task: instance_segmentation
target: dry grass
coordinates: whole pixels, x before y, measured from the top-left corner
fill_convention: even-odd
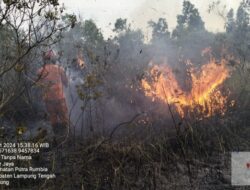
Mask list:
[[[74,146],[69,142],[57,151],[55,155],[55,170],[58,175],[56,182],[48,182],[42,187],[49,189],[59,188],[60,189],[82,189],[89,190],[96,189],[101,190],[108,189],[129,189],[133,190],[142,189],[154,190],[169,189],[233,189],[230,185],[230,151],[245,150],[249,150],[250,146],[248,140],[250,136],[247,134],[249,123],[246,126],[246,120],[235,120],[237,116],[225,119],[211,118],[192,125],[190,128],[181,132],[178,137],[168,137],[164,135],[155,136],[145,142],[140,140],[127,141],[123,139],[115,140],[111,141],[101,137],[92,138],[84,141],[80,139],[75,140],[76,144]]]

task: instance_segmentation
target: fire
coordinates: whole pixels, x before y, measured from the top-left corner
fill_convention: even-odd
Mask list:
[[[227,61],[222,59],[219,63],[214,58],[210,58],[210,61],[204,65],[198,70],[193,67],[189,70],[191,78],[192,84],[192,89],[188,92],[183,90],[179,85],[171,68],[167,66],[167,64],[158,65],[154,65],[149,72],[150,78],[144,79],[141,81],[142,88],[146,96],[151,97],[153,102],[157,99],[162,101],[169,105],[173,104],[181,117],[184,117],[188,112],[197,111],[208,117],[217,112],[224,114],[226,110],[226,106],[227,99],[218,88],[230,75],[229,70],[227,66]],[[186,62],[191,66],[191,62]]]
[[[85,66],[85,64],[82,53],[80,51],[77,56],[77,63],[80,67],[82,70]]]

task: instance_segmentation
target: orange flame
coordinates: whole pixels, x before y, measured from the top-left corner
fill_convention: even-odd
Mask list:
[[[186,110],[191,111],[197,110],[205,116],[210,117],[213,113],[218,112],[224,114],[226,110],[226,105],[227,97],[223,96],[221,91],[218,90],[218,88],[230,75],[229,69],[226,65],[226,60],[221,60],[218,64],[214,58],[211,58],[209,62],[201,67],[199,71],[194,69],[193,66],[190,70],[190,72],[192,83],[192,87],[191,91],[187,92],[182,90],[178,83],[172,70],[166,64],[162,65],[154,65],[151,69],[149,73],[151,79],[143,79],[141,83],[144,91],[145,95],[152,98],[152,102],[153,100],[158,99],[168,104],[174,104],[178,113],[183,117],[187,114]],[[192,63],[188,62],[189,66]]]
[[[77,63],[80,67],[82,70],[85,66],[85,64],[82,53],[80,51],[77,56]]]

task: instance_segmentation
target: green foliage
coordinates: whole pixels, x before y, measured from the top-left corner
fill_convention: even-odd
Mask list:
[[[87,20],[83,22],[82,27],[82,36],[84,40],[84,44],[88,47],[97,48],[103,41],[103,36],[99,28],[97,28],[97,27],[93,20]]]
[[[127,19],[124,19],[120,18],[116,20],[113,31],[115,32],[119,32],[117,33],[128,30],[127,21]]]
[[[236,24],[234,18],[234,10],[232,9],[231,8],[227,15],[227,20],[225,28],[226,26],[226,32],[228,32],[229,33],[234,31],[236,26],[234,25]]]
[[[73,27],[74,29],[75,23],[76,25],[77,20],[76,16],[71,14],[65,14],[62,18],[63,21],[66,22],[70,23],[72,29]]]
[[[103,83],[102,81],[97,75],[93,74],[90,74],[86,76],[83,84],[78,86],[77,87],[77,92],[79,96],[80,99],[84,101],[96,100],[102,97],[102,93],[100,89],[100,87]]]
[[[178,37],[185,34],[186,31],[190,32],[200,30],[204,30],[204,23],[202,20],[198,10],[193,4],[188,1],[184,1],[183,4],[182,15],[178,15],[177,18],[177,26],[175,30],[173,32],[173,37]]]
[[[168,26],[167,22],[165,18],[159,18],[157,22],[151,21],[148,22],[149,26],[152,27],[153,31],[152,32],[152,41],[159,40],[164,40],[169,39],[170,35],[170,32],[168,30]]]
[[[226,29],[227,34],[224,46],[227,47],[230,52],[239,59],[240,59],[243,64],[244,61],[247,65],[248,64],[250,63],[246,61],[250,58],[248,55],[250,40],[250,14],[249,16],[250,9],[250,5],[248,1],[243,0],[237,10],[236,14],[236,18],[234,18],[234,12],[232,9],[228,12],[227,16]]]
[[[242,1],[237,11],[236,23],[237,25],[238,30],[244,31],[245,32],[249,26],[249,18],[250,20],[249,15],[250,7],[249,3],[247,3],[244,1]]]

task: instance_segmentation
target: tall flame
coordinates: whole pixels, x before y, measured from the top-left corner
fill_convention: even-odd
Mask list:
[[[179,85],[172,70],[166,64],[162,65],[154,65],[149,72],[150,79],[143,79],[141,83],[143,89],[146,96],[152,97],[152,101],[158,99],[168,104],[174,104],[178,113],[184,118],[187,109],[192,111],[197,110],[205,116],[211,116],[215,112],[219,112],[223,114],[226,108],[225,105],[228,97],[223,96],[221,91],[218,90],[218,88],[230,75],[229,70],[226,65],[226,60],[221,60],[218,64],[214,58],[211,58],[209,62],[201,67],[199,71],[194,69],[193,66],[190,70],[190,74],[192,83],[192,89],[188,92],[183,90]]]
[[[86,66],[84,60],[82,53],[79,51],[77,55],[77,63],[82,70],[85,66]]]

